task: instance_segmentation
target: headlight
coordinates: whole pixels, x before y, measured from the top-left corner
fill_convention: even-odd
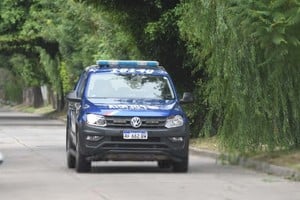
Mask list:
[[[87,114],[87,124],[98,126],[102,126],[102,127],[107,125],[106,122],[105,117],[101,115],[89,114]]]
[[[166,121],[165,127],[167,128],[171,128],[178,127],[182,126],[184,123],[183,117],[179,115],[175,115],[175,116],[168,117]]]

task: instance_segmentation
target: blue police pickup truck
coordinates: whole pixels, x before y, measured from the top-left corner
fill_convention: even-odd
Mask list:
[[[193,100],[191,93],[185,92],[180,100],[169,75],[163,67],[156,61],[112,60],[98,60],[97,64],[86,68],[81,75],[73,91],[67,95],[68,104],[66,134],[66,142],[67,164],[69,168],[75,168],[77,172],[87,172],[91,170],[91,161],[157,161],[160,168],[170,168],[175,172],[187,172],[188,168],[189,142],[189,137],[190,133],[188,120],[181,106],[183,104],[192,102]]]

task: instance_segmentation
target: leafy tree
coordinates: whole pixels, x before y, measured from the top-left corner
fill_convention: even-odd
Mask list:
[[[117,24],[123,30],[125,34],[122,34],[121,40],[113,41],[109,44],[111,45],[115,43],[122,49],[123,46],[120,42],[127,46],[138,49],[138,51],[131,51],[125,56],[118,57],[124,59],[142,59],[159,60],[162,65],[167,69],[174,79],[176,84],[180,91],[182,91],[187,88],[192,91],[193,84],[193,79],[191,79],[191,74],[189,70],[184,68],[190,64],[185,52],[186,51],[185,44],[179,36],[179,29],[177,23],[179,17],[176,8],[179,5],[180,1],[168,0],[161,0],[151,1],[147,0],[143,1],[137,0],[128,1],[122,0],[114,0],[110,1],[106,0],[83,0],[79,2],[86,2],[90,5],[96,6],[99,11],[104,14],[105,18],[113,25]]]
[[[182,18],[179,22],[183,39],[188,40],[188,49],[199,64],[198,70],[204,70],[208,75],[208,79],[204,87],[206,103],[209,109],[206,115],[206,121],[202,132],[210,134],[212,127],[215,127],[226,148],[239,150],[243,152],[279,148],[291,148],[299,146],[299,125],[295,122],[299,119],[297,98],[299,98],[298,86],[299,82],[299,59],[295,52],[299,51],[299,3],[295,1],[228,1],[224,2],[216,1],[200,1],[192,0],[184,2],[181,7]],[[198,90],[203,91],[200,87]]]
[[[0,68],[0,104],[5,103],[20,103],[22,100],[22,87],[21,89],[22,82],[10,71],[6,68]],[[1,57],[0,60],[1,61],[3,61]]]
[[[49,41],[39,35],[37,31],[33,29],[34,24],[31,20],[31,6],[33,2],[27,0],[17,1],[9,1],[5,0],[1,2],[0,29],[0,44],[1,42],[0,50],[1,54],[10,57],[11,66],[16,75],[22,79],[26,87],[34,86],[38,89],[42,83],[47,83],[48,80],[44,73],[43,69],[39,62],[39,53],[40,49],[43,49],[53,57],[55,57],[57,53],[57,43]],[[42,101],[40,89],[35,91],[38,93],[33,93],[34,96],[40,96],[35,99],[36,100]],[[38,103],[33,103],[38,106],[42,104],[42,102]],[[30,31],[25,31],[30,29]]]

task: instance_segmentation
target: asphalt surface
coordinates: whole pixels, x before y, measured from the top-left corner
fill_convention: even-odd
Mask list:
[[[300,182],[296,182],[247,169],[237,166],[221,165],[214,159],[210,157],[191,154],[189,172],[185,174],[177,174],[167,170],[161,170],[157,167],[155,162],[94,162],[92,172],[87,174],[78,174],[74,171],[67,169],[65,157],[65,127],[63,122],[42,118],[36,115],[13,112],[0,108],[0,150],[4,157],[4,161],[0,167],[0,200],[7,200],[75,200],[79,199],[86,200],[172,200],[198,200],[202,199],[213,200],[248,200],[259,199],[282,200],[300,200]]]

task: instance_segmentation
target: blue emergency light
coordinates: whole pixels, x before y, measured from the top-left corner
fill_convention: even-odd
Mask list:
[[[159,62],[157,61],[153,61],[135,60],[99,60],[96,62],[99,67],[157,67],[159,66]]]

